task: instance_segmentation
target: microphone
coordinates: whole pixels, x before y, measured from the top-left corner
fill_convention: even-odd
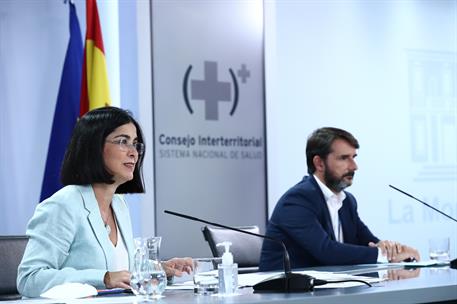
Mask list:
[[[399,192],[417,201],[439,213],[443,215],[456,222],[457,222],[457,219],[456,219],[445,213],[421,200],[406,192],[394,186],[389,184],[389,188],[390,187]],[[450,261],[450,267],[454,269],[457,269],[457,258],[455,259]]]
[[[313,290],[314,286],[323,285],[328,282],[324,280],[320,280],[308,275],[295,273],[291,272],[290,260],[288,252],[284,243],[280,240],[264,235],[254,233],[216,223],[211,222],[191,216],[167,210],[164,210],[165,213],[191,220],[234,231],[255,236],[281,244],[284,254],[284,273],[275,276],[264,280],[254,285],[253,288],[256,292],[305,292]]]

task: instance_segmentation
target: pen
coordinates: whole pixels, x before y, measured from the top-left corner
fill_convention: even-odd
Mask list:
[[[110,295],[125,293],[132,293],[132,291],[131,289],[117,288],[112,288],[114,289],[109,289],[97,290],[98,293],[97,296]]]

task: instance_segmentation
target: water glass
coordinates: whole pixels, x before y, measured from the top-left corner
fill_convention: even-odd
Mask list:
[[[217,294],[219,289],[218,271],[217,268],[220,263],[221,265],[222,259],[220,258],[198,258],[193,260],[193,273],[194,289],[194,293],[200,295],[206,295]]]
[[[430,239],[429,240],[429,256],[431,260],[445,261],[449,261],[450,257],[450,241],[449,237],[435,237]]]
[[[162,267],[160,260],[158,258],[158,253],[160,246],[160,237],[155,237],[153,238],[139,238],[135,239],[135,249],[134,264],[131,273],[131,285],[133,293],[138,296],[147,301],[152,299],[156,299],[162,297],[162,294],[166,288],[167,282],[166,274]]]

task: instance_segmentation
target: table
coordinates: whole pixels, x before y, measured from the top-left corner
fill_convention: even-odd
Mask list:
[[[359,274],[373,273],[375,271],[390,272],[397,280],[382,281],[373,285],[373,287],[361,286],[347,288],[329,289],[317,289],[311,292],[303,293],[253,293],[252,288],[244,288],[240,290],[241,295],[224,298],[213,296],[195,296],[191,290],[168,290],[164,293],[165,297],[155,302],[160,304],[193,303],[203,304],[210,303],[324,303],[339,303],[348,304],[367,303],[371,304],[390,303],[408,303],[457,302],[457,270],[446,267],[435,267],[417,268],[413,270],[408,270],[401,267],[391,267],[387,269],[374,265],[356,265],[354,266],[341,266],[312,268],[313,270],[330,271],[342,273]],[[78,301],[82,303],[134,303],[134,296],[128,297],[100,297]],[[44,300],[30,299],[22,302],[32,304],[44,303]],[[52,301],[47,303],[57,303]]]

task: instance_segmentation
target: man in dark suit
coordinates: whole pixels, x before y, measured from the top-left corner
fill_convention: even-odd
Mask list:
[[[289,252],[292,268],[299,268],[326,265],[340,265],[361,264],[383,262],[398,262],[409,258],[420,260],[419,253],[413,248],[391,241],[380,241],[359,218],[357,210],[357,202],[353,195],[343,190],[352,184],[354,173],[358,169],[355,159],[357,155],[356,151],[359,147],[358,141],[348,132],[337,128],[320,128],[313,132],[308,139],[306,149],[307,163],[309,176],[305,176],[301,181],[286,192],[280,199],[275,208],[267,227],[266,235],[283,241]],[[283,269],[283,248],[275,242],[264,240],[259,269],[265,271]]]

